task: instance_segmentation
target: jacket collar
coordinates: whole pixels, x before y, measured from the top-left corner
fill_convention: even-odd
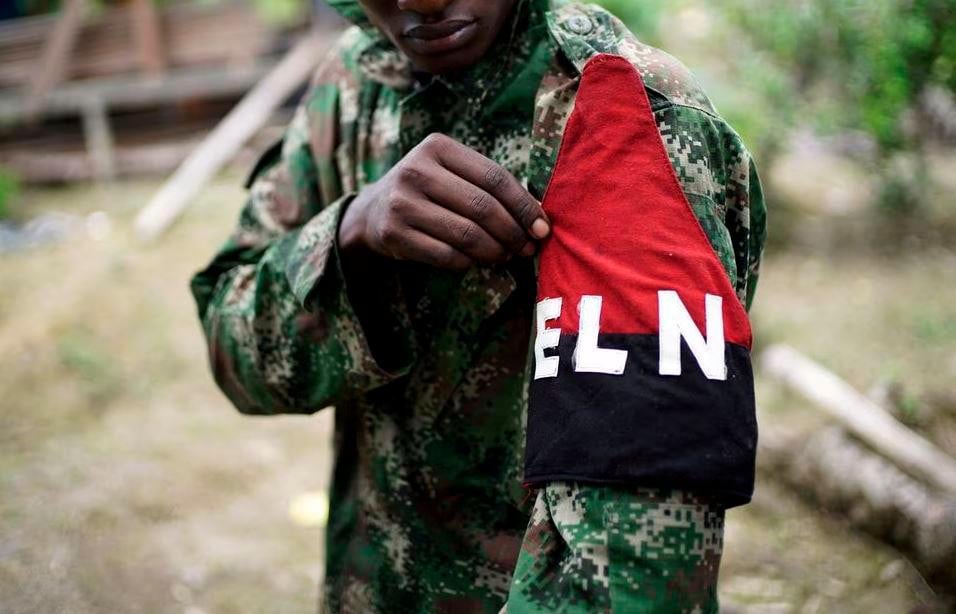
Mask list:
[[[360,6],[357,0],[327,0],[327,4],[337,11],[346,19],[356,25],[361,27],[370,26],[367,18],[364,12]]]

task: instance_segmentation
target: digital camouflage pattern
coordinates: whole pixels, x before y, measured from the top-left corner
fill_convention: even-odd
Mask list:
[[[335,405],[335,462],[327,538],[325,608],[345,612],[498,612],[507,599],[534,495],[522,489],[523,438],[535,289],[533,262],[525,259],[455,275],[412,263],[384,263],[376,280],[356,278],[339,257],[335,240],[341,215],[359,189],[381,177],[430,132],[443,132],[502,164],[540,197],[544,192],[573,103],[581,67],[594,52],[614,52],[629,58],[644,74],[664,142],[687,195],[742,299],[750,303],[757,278],[764,231],[764,207],[756,174],[741,140],[719,117],[686,70],[672,58],[635,40],[622,24],[600,8],[549,0],[521,0],[514,26],[506,29],[490,55],[464,74],[449,78],[422,78],[386,40],[363,21],[346,32],[317,74],[281,145],[260,161],[236,230],[208,267],[191,281],[217,383],[241,412],[252,414],[310,413]],[[521,582],[512,591],[513,611],[551,610],[547,587],[566,592],[621,577],[635,598],[659,599],[661,585],[640,557],[656,552],[665,571],[702,582],[715,576],[720,552],[716,506],[672,507],[674,496],[576,484],[553,484],[542,490],[521,560]],[[564,548],[563,560],[586,559],[584,549],[601,532],[632,545],[631,571],[611,569],[610,576],[589,565],[553,567],[555,548]],[[576,524],[554,507],[565,500],[582,510]],[[335,0],[344,13],[361,18],[353,1]],[[613,509],[622,514],[609,531],[607,520]]]
[[[625,489],[594,486],[579,488],[569,484],[552,484],[543,490],[536,503],[518,562],[508,603],[507,612],[551,612],[588,614],[601,611],[657,614],[669,612],[718,612],[716,585],[722,549],[724,511],[685,492],[654,489]]]

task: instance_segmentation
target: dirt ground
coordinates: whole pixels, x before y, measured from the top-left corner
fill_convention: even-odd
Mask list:
[[[128,228],[135,213],[156,186],[151,182],[26,192],[20,210],[106,211],[114,228],[103,238],[81,236],[56,246],[3,257],[0,269],[0,483],[0,613],[314,612],[322,569],[323,495],[329,479],[331,415],[256,419],[238,416],[218,392],[211,380],[187,282],[227,234],[243,199],[238,176],[226,176],[212,185],[180,224],[156,245],[145,247],[133,242]],[[911,395],[951,385],[956,375],[956,254],[938,250],[885,259],[782,253],[769,256],[754,314],[761,343],[786,340],[833,368],[863,390],[886,377],[902,382]],[[901,554],[849,529],[844,523],[809,507],[763,472],[754,504],[730,512],[721,590],[728,611],[751,613],[900,613],[933,607],[933,595]],[[763,380],[758,387],[764,420],[779,426],[805,423],[813,410]]]

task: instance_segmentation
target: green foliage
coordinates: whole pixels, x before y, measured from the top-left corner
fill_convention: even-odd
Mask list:
[[[595,0],[595,3],[604,6],[623,21],[628,24],[629,28],[643,40],[651,44],[657,44],[659,32],[660,18],[665,8],[672,8],[678,3],[673,0],[669,2],[665,0]]]
[[[924,309],[911,316],[911,328],[915,337],[924,343],[934,345],[944,345],[956,342],[956,317],[951,313]]]
[[[59,0],[14,0],[17,12],[22,15],[34,15],[52,12],[58,9],[60,5]]]
[[[19,192],[19,183],[15,175],[0,168],[0,220],[7,218],[10,214],[11,208],[11,204]]]
[[[729,121],[738,129],[766,167],[786,144],[786,133],[792,128],[809,126],[824,134],[859,132],[870,135],[877,146],[874,156],[861,159],[881,181],[877,191],[877,210],[900,219],[919,210],[932,191],[922,155],[921,131],[909,130],[904,120],[929,85],[956,92],[956,0],[725,0],[717,4],[698,0],[599,0],[651,44],[688,37],[688,32],[661,32],[661,18],[675,16],[685,7],[708,12],[717,25],[707,38],[705,63],[718,78],[708,88]],[[679,20],[663,20],[670,27],[685,27]]]
[[[311,3],[303,0],[250,0],[265,21],[276,26],[284,26],[300,22],[307,13]],[[58,10],[61,4],[61,0],[14,0],[19,13],[25,15],[34,15],[48,13]],[[109,0],[92,0],[93,10],[102,10],[105,5],[118,4]],[[220,4],[226,0],[195,0],[198,4],[211,5]],[[170,4],[172,0],[154,0],[157,5],[163,5]]]
[[[254,0],[255,7],[266,21],[274,25],[281,26],[293,24],[301,21],[304,16],[309,9],[310,3],[299,0]]]
[[[956,88],[956,2],[946,0],[778,0],[771,11],[762,0],[728,0],[722,4],[726,17],[749,36],[757,50],[766,53],[769,59],[792,76],[796,96],[828,129],[861,129],[873,135],[886,152],[910,147],[902,127],[902,116],[927,85],[935,83],[951,89]]]

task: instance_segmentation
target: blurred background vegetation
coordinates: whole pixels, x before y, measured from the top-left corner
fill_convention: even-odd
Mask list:
[[[0,167],[0,234],[43,216],[76,216],[65,237],[34,249],[0,253],[0,353],[6,358],[0,379],[0,524],[0,590],[0,611],[31,612],[313,612],[319,579],[332,417],[252,419],[237,416],[213,384],[186,282],[227,236],[245,199],[241,185],[250,161],[247,156],[208,187],[180,224],[154,245],[143,246],[131,234],[132,219],[159,186],[159,177],[36,187]],[[753,312],[758,350],[772,342],[785,341],[825,365],[952,456],[956,454],[956,93],[956,0],[601,0],[647,42],[663,48],[687,63],[754,153],[767,191],[771,238]],[[750,614],[839,612],[882,613],[953,611],[956,588],[929,584],[901,550],[855,526],[852,513],[834,512],[781,479],[776,469],[761,462],[755,503],[729,513],[721,592],[727,611]],[[761,427],[808,438],[830,423],[804,401],[758,372]],[[296,22],[309,8],[300,0],[255,0],[259,11],[270,23]],[[0,6],[34,14],[55,8],[56,0],[21,0]]]
[[[310,3],[299,0],[250,0],[265,19],[274,23],[289,23],[300,19],[309,13]],[[23,16],[47,14],[58,10],[62,4],[61,0],[6,0],[5,4],[0,5],[0,18],[6,15],[11,16]],[[197,4],[212,5],[224,2],[229,0],[196,0]],[[96,0],[91,4],[98,8],[115,3],[108,0]],[[160,6],[173,4],[179,0],[155,0],[155,4]]]
[[[925,157],[930,146],[956,136],[956,106],[951,95],[956,89],[956,3],[951,0],[779,0],[770,4],[757,0],[725,0],[717,4],[683,0],[604,0],[603,4],[622,17],[650,42],[660,44],[672,36],[706,37],[707,44],[722,51],[700,59],[703,64],[723,63],[722,76],[714,92],[721,109],[742,134],[764,166],[771,166],[787,146],[787,139],[795,130],[808,129],[823,137],[844,137],[847,144],[842,153],[878,179],[872,204],[889,215],[901,217],[921,214],[935,194]],[[672,18],[673,14],[695,17],[687,22]]]

